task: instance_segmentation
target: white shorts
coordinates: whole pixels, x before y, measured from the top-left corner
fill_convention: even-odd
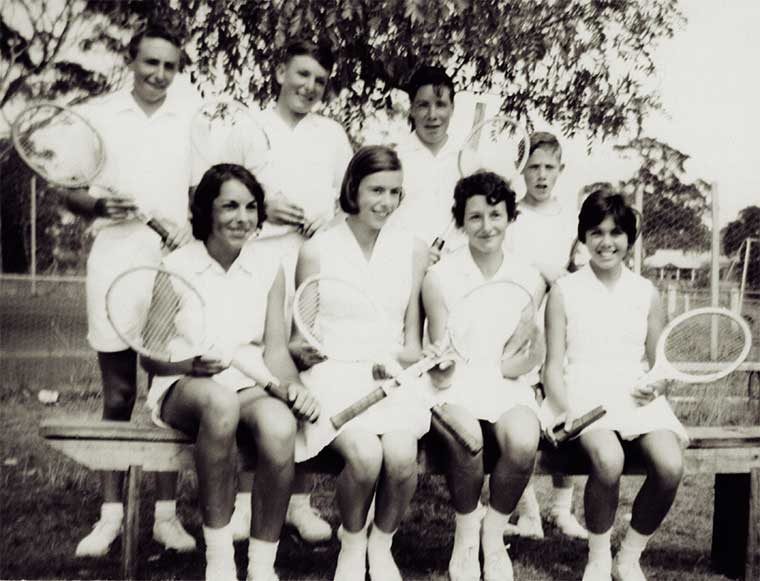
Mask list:
[[[106,293],[112,282],[119,274],[130,268],[145,265],[155,266],[160,263],[163,255],[161,241],[158,235],[142,223],[128,222],[105,227],[97,234],[87,261],[86,293],[87,305],[88,334],[87,339],[93,349],[100,352],[116,352],[129,348],[118,336],[108,321],[105,304]]]

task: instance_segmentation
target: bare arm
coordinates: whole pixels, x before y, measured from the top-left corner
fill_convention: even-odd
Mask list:
[[[398,358],[403,367],[407,367],[418,360],[421,356],[423,324],[422,297],[421,299],[422,283],[428,263],[428,250],[423,242],[415,240],[413,262],[412,284],[404,322],[404,347]]]
[[[557,410],[565,411],[569,408],[566,387],[564,383],[564,364],[566,352],[566,331],[567,323],[563,297],[559,288],[555,286],[549,293],[545,317],[546,335],[546,359],[543,372],[543,383],[547,398],[552,406]]]

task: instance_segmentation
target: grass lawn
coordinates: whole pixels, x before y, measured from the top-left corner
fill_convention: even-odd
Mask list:
[[[88,414],[98,418],[101,404],[97,386],[65,389],[55,407],[43,406],[29,387],[15,388],[6,383],[0,394],[0,418],[3,436],[0,445],[0,579],[107,579],[119,576],[120,540],[115,543],[107,558],[77,559],[72,555],[77,542],[88,532],[100,509],[98,477],[48,447],[37,434],[40,419],[57,415]],[[648,548],[642,563],[651,580],[725,580],[710,570],[710,552],[713,494],[712,476],[686,476],[674,507]],[[422,477],[413,504],[394,540],[394,553],[406,579],[444,580],[453,539],[453,513],[448,504],[448,495],[441,477]],[[561,539],[546,525],[547,538],[541,541],[512,538],[510,551],[517,580],[580,579],[586,556],[585,542]],[[140,536],[140,577],[147,579],[204,579],[204,561],[202,549],[186,556],[164,551],[151,539],[153,486],[152,478],[146,478]],[[331,579],[339,547],[337,540],[321,546],[309,546],[299,541],[291,531],[284,532],[276,564],[283,580]],[[181,475],[179,505],[182,519],[196,539],[201,539],[201,524],[196,505],[196,487],[193,473]],[[332,478],[318,480],[312,500],[335,528],[338,524]],[[625,526],[624,515],[629,512],[635,494],[642,481],[638,476],[624,478],[620,508],[613,541],[617,544]],[[244,577],[247,560],[246,543],[236,544],[239,573]],[[579,479],[575,498],[576,511],[582,514],[583,479]],[[549,478],[538,479],[539,499],[546,499],[550,484]],[[723,411],[719,423],[731,423]]]

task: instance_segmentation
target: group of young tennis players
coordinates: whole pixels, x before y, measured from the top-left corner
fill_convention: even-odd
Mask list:
[[[416,491],[418,441],[429,432],[440,448],[456,523],[448,573],[451,581],[513,580],[512,565],[504,543],[505,531],[544,536],[530,480],[542,431],[565,416],[570,421],[598,404],[606,405],[607,415],[584,430],[577,441],[591,462],[584,497],[585,530],[571,512],[572,482],[557,479],[551,511],[558,532],[588,539],[589,554],[582,580],[645,580],[639,561],[643,549],[668,512],[680,482],[685,431],[655,388],[632,388],[652,359],[664,318],[655,287],[624,265],[640,224],[622,197],[602,187],[588,195],[578,214],[561,203],[553,189],[563,169],[561,144],[550,133],[531,134],[528,163],[522,173],[527,193],[518,204],[512,184],[495,173],[484,171],[461,177],[457,165],[458,144],[447,134],[456,91],[442,67],[422,66],[408,82],[411,132],[396,146],[365,146],[354,154],[342,126],[311,111],[323,99],[334,60],[327,48],[304,41],[290,42],[276,68],[277,99],[260,117],[271,146],[267,160],[250,165],[218,164],[204,170],[192,194],[188,219],[188,192],[195,182],[186,108],[168,89],[182,64],[180,39],[159,26],[148,26],[134,37],[129,50],[133,86],[104,100],[89,112],[106,145],[107,161],[96,187],[71,195],[69,207],[98,219],[87,271],[88,340],[98,354],[103,383],[104,419],[129,420],[136,397],[136,356],[108,325],[103,298],[115,275],[135,265],[160,265],[187,278],[204,295],[211,338],[250,350],[288,390],[288,403],[268,395],[261,386],[214,355],[204,354],[170,363],[142,359],[151,379],[148,402],[155,423],[193,435],[208,581],[238,580],[232,540],[249,536],[247,580],[276,581],[275,561],[282,525],[290,522],[309,542],[329,539],[333,530],[309,505],[309,482],[298,464],[329,447],[345,463],[336,480],[340,550],[333,579],[344,581],[403,579],[391,552],[392,540]],[[486,314],[473,322],[484,348],[496,352],[497,364],[448,359],[335,431],[328,418],[422,357],[444,351],[448,311],[475,286],[503,278],[528,289],[539,314],[529,326],[531,340],[515,350],[503,349],[507,336]],[[324,357],[291,323],[293,292],[304,280],[316,274],[344,279],[365,291],[387,315],[388,340],[373,362],[345,362]],[[100,519],[75,550],[78,556],[103,555],[119,534],[123,515],[119,474],[105,474]],[[634,449],[644,458],[648,474],[634,502],[630,524],[613,562],[611,540],[625,455]],[[175,476],[159,481],[153,535],[168,548],[190,552],[196,545],[176,516]],[[484,445],[484,452],[473,456],[430,416],[430,401],[440,405]],[[325,342],[361,340],[349,313],[320,321]],[[237,480],[237,442],[256,449],[256,486]],[[159,219],[170,233],[167,243],[132,215],[137,206]],[[569,274],[568,257],[575,237],[587,248],[588,264]],[[490,471],[488,505],[481,504],[486,465]],[[430,243],[455,223],[442,248]],[[518,525],[508,524],[519,503]]]

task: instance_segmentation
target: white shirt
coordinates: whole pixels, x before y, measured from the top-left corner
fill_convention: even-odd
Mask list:
[[[577,215],[560,205],[557,206],[557,212],[543,213],[521,203],[518,207],[519,213],[515,221],[507,228],[504,244],[505,249],[517,255],[522,259],[542,270],[546,267],[549,271],[553,271],[566,268],[569,260],[569,254],[577,232]]]
[[[352,148],[345,131],[339,123],[320,115],[309,113],[293,127],[289,126],[273,107],[260,113],[260,119],[269,140],[270,148],[266,165],[255,173],[268,196],[281,192],[288,200],[302,207],[305,213],[307,221],[325,213],[334,213],[345,170],[353,154]],[[261,233],[261,237],[276,236],[294,231],[296,227],[289,225],[275,225],[265,222]]]
[[[100,134],[104,144],[106,160],[103,167],[90,189],[90,194],[96,198],[109,195],[105,188],[113,189],[116,195],[125,195],[133,197],[142,211],[164,222],[178,226],[187,222],[189,214],[189,189],[192,179],[191,143],[189,129],[193,111],[179,98],[168,95],[165,101],[153,115],[147,116],[132,97],[130,89],[119,91],[85,108],[83,112]],[[96,230],[114,222],[100,218],[95,225]]]
[[[403,185],[404,197],[399,207],[390,219],[406,229],[429,245],[448,228],[452,220],[453,195],[455,186],[460,177],[458,166],[458,155],[459,147],[450,137],[439,152],[435,154],[420,140],[416,133],[412,132],[398,144],[396,150],[401,162],[404,176]],[[453,230],[446,239],[451,240],[459,237],[459,233]],[[446,244],[451,249],[453,245]]]

